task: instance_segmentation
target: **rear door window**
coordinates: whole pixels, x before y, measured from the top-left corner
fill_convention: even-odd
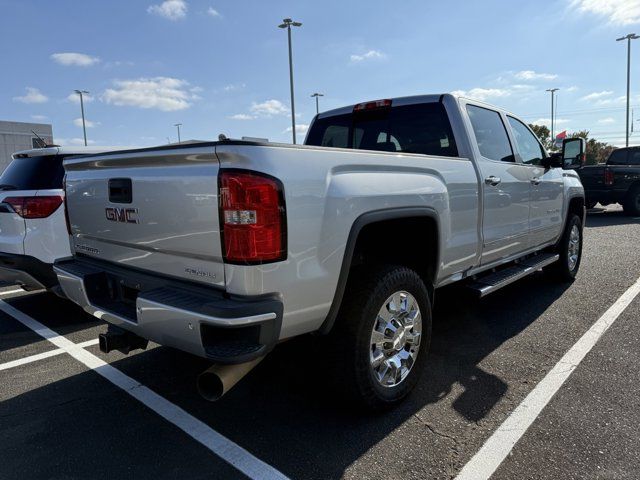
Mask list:
[[[383,151],[412,153],[442,156],[459,156],[450,123],[444,107],[440,102],[375,109],[316,119],[309,133],[306,144],[311,145]]]
[[[481,155],[486,158],[498,161],[514,162],[515,160],[509,139],[506,130],[499,113],[495,111],[473,105],[467,105],[467,110]]]
[[[627,149],[617,149],[612,152],[606,164],[615,165],[627,165],[628,163],[627,157],[628,151]]]
[[[53,189],[61,189],[64,175],[64,169],[62,163],[63,157],[58,155],[41,156],[20,158],[14,159],[4,171],[0,177],[0,189],[5,190],[30,190]]]

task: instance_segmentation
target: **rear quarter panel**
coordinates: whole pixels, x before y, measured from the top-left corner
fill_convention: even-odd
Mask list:
[[[287,212],[288,256],[287,261],[259,266],[225,265],[226,288],[230,293],[248,295],[278,292],[282,294],[285,309],[281,337],[286,338],[318,329],[324,320],[334,298],[349,233],[356,219],[367,212],[404,207],[427,207],[436,210],[440,227],[440,261],[438,282],[442,282],[471,265],[478,255],[478,177],[470,159],[308,147],[285,148],[273,146],[219,145],[215,148],[222,168],[243,168],[267,173],[283,180]],[[435,248],[426,244],[423,248]]]

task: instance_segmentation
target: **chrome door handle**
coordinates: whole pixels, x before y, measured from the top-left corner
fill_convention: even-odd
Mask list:
[[[534,185],[539,185],[540,182],[540,178],[539,177],[535,177],[531,179],[531,183]]]
[[[496,186],[501,183],[501,179],[502,178],[491,175],[493,176],[490,176],[485,178],[485,183],[492,186]]]

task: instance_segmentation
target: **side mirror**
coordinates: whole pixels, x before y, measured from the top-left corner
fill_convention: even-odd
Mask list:
[[[586,141],[582,138],[571,138],[569,139],[564,139],[562,147],[562,167],[565,169],[572,169],[581,168],[584,164],[586,160]]]
[[[561,153],[551,153],[548,157],[541,159],[541,166],[546,169],[563,167],[563,159]]]

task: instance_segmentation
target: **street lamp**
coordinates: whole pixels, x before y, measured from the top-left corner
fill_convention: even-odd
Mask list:
[[[294,98],[293,68],[292,63],[291,26],[298,27],[302,26],[302,23],[296,22],[289,18],[285,18],[282,23],[278,27],[283,29],[287,28],[288,38],[289,68],[290,78],[291,107],[292,123],[292,130],[293,144],[296,144],[295,113]]]
[[[183,125],[180,123],[174,124],[175,127],[177,127],[178,143],[181,143],[180,128]]]
[[[81,111],[82,117],[83,132],[84,138],[84,145],[87,146],[87,138],[86,131],[85,116],[83,102],[83,94],[89,94],[89,92],[85,90],[77,90],[77,89],[73,91],[78,94],[80,98]]]
[[[559,90],[559,88],[550,88],[552,89],[547,89],[546,91],[551,93],[551,138],[552,146],[555,145],[554,126],[554,96],[555,92]]]
[[[315,97],[316,107],[316,114],[319,114],[319,97],[325,96],[323,95],[325,94],[315,92],[311,96],[312,98]]]
[[[630,146],[629,145],[629,115],[630,93],[630,70],[631,40],[640,38],[640,36],[633,33],[620,38],[616,39],[616,41],[620,41],[627,40],[627,82],[626,105],[626,147]]]

